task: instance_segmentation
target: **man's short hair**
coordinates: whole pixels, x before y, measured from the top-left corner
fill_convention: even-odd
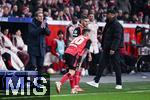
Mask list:
[[[113,9],[108,9],[107,11],[107,15],[109,13],[114,14],[117,12]]]
[[[83,35],[88,34],[91,30],[87,28],[84,28],[82,31],[82,33]]]
[[[92,15],[90,14],[94,15],[95,14],[90,12],[88,15]]]
[[[39,16],[37,15],[39,14],[43,14],[43,12],[41,11],[36,11],[35,13],[35,17]]]
[[[84,21],[89,18],[85,16],[81,16],[79,23],[80,22],[81,24],[81,21]]]
[[[81,16],[81,18],[79,19],[84,20],[89,18],[85,16]]]

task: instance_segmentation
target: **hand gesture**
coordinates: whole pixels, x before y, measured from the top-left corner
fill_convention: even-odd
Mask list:
[[[41,28],[44,29],[46,28],[46,21],[44,20],[41,25]]]

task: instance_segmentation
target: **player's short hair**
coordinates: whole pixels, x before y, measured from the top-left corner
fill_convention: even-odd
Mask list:
[[[81,16],[81,20],[84,20],[89,18],[86,16]]]
[[[91,30],[87,28],[86,28],[82,30],[82,34],[84,35],[89,33]]]
[[[81,16],[80,21],[79,20],[80,24],[82,20],[83,21],[89,18],[85,16]]]

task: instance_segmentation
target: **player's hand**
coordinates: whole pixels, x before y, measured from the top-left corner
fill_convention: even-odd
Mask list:
[[[114,55],[115,53],[115,51],[114,50],[110,50],[110,55]]]

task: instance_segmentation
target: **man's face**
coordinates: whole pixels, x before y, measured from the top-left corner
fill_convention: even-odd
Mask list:
[[[89,16],[89,20],[92,21],[94,21],[94,14],[90,14]]]
[[[69,9],[67,6],[65,9],[64,7],[64,13],[69,14],[70,14]]]
[[[107,13],[107,19],[110,20],[115,17],[115,14],[109,13]]]
[[[85,16],[88,16],[88,10],[86,9],[84,9],[82,14]]]
[[[18,6],[16,5],[14,5],[13,10],[17,12],[18,10]]]
[[[125,18],[129,19],[127,18],[129,18],[129,14],[125,14],[125,16],[124,14]]]
[[[72,21],[73,24],[77,24],[78,20],[77,18],[74,18]]]
[[[89,19],[83,19],[82,21],[82,25],[85,27],[87,27],[87,26],[89,23]]]
[[[21,31],[19,30],[17,30],[16,34],[17,36],[21,36]]]
[[[7,15],[8,13],[9,15],[9,9],[10,8],[7,7],[3,8],[3,13]]]
[[[42,0],[38,0],[37,3],[38,5],[42,5],[43,1]]]
[[[7,29],[4,31],[4,35],[7,35],[9,33],[9,29]]]
[[[42,13],[39,13],[36,18],[38,21],[43,22],[44,17]]]

